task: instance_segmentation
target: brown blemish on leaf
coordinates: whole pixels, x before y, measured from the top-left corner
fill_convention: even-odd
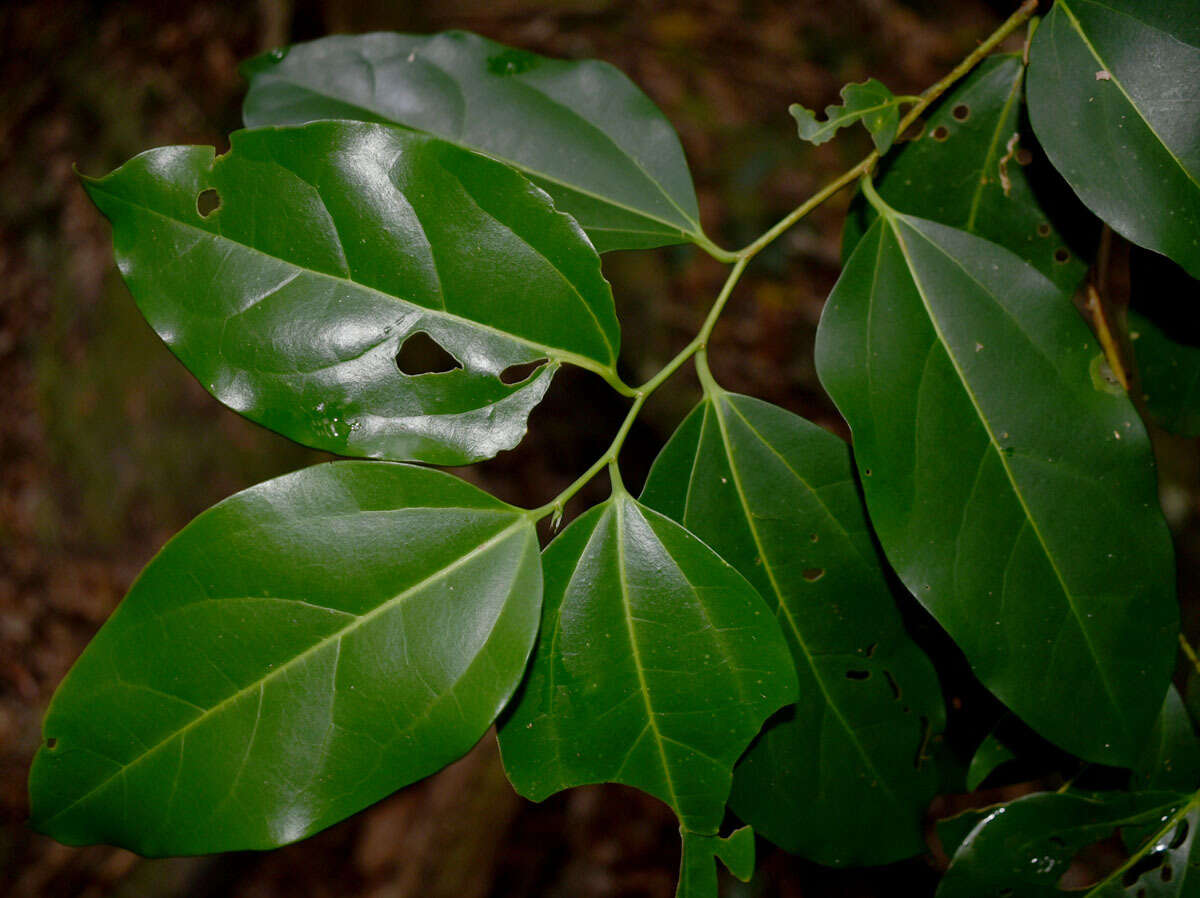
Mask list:
[[[1010,138],[1006,145],[1006,153],[998,160],[998,175],[1005,198],[1009,196],[1011,191],[1011,180],[1008,174],[1007,169],[1008,162],[1013,159],[1017,152],[1019,140],[1019,134],[1014,132]]]

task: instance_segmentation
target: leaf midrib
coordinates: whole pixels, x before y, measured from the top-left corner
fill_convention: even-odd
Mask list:
[[[251,245],[205,229],[105,189],[103,181],[93,181],[92,188],[101,190],[112,199],[186,229],[194,231],[216,240],[221,240],[313,276],[345,284],[359,290],[367,291],[403,306],[437,317],[467,328],[483,331],[501,338],[520,343],[559,361],[568,363],[602,375],[616,371],[612,364],[606,365],[596,360],[562,348],[550,346],[444,310],[428,307],[345,277],[317,270],[267,252]],[[600,334],[606,345],[611,345],[601,329]]]
[[[1024,75],[1024,66],[1018,63],[1017,76],[1013,82],[1001,111],[988,146],[973,193],[968,216],[964,229],[974,234],[975,223],[981,203],[989,169],[995,156],[1004,124],[1014,103],[1018,98]]]
[[[826,142],[838,130],[845,127],[850,127],[871,113],[901,105],[901,100],[894,98],[891,100],[840,115],[837,119],[830,118],[830,110],[845,112],[845,105],[836,105],[828,107],[825,112],[827,118],[826,122],[818,124],[818,129],[804,139],[815,144]],[[819,139],[824,136],[824,140]]]
[[[520,171],[643,219],[654,222],[666,228],[670,235],[679,233],[689,237],[700,237],[702,233],[699,223],[681,208],[677,202],[654,177],[650,175],[638,161],[595,124],[572,111],[574,117],[599,133],[629,161],[681,216],[693,230],[681,228],[679,223],[665,219],[656,214],[632,206],[529,166],[517,160],[498,155],[485,148],[472,145],[442,132],[426,131],[396,120],[386,111],[343,99],[311,85],[297,78],[272,72],[274,78],[303,88],[320,97],[334,101],[345,107],[359,109],[390,124],[433,135],[461,149],[486,156]],[[453,80],[457,86],[456,78],[418,53],[417,58]],[[562,104],[540,91],[521,81],[523,86],[563,108]]]
[[[1108,676],[1073,594],[1066,582],[1055,557],[1051,552],[1003,451],[979,402],[935,315],[906,243],[894,216],[888,214],[887,219],[935,335],[955,371],[958,380],[970,401],[1019,503],[1025,518],[1037,539],[1043,554],[1053,571],[1087,647],[1113,710],[1122,721],[1122,728],[1128,732],[1123,707],[1117,700]],[[910,226],[911,230],[962,267],[958,262],[919,230]]]
[[[821,672],[797,622],[789,607],[755,523],[734,457],[724,417],[716,399],[712,403],[735,487],[764,570],[769,578],[778,602],[800,647],[825,700],[825,704],[833,713],[863,760],[897,808],[903,807],[887,779],[879,770],[829,692]],[[832,518],[828,508],[820,498],[816,497],[818,502]],[[834,519],[845,534],[845,529]],[[804,480],[796,476],[807,487]]]
[[[332,632],[301,652],[227,696],[179,728],[171,732],[107,776],[82,795],[44,821],[41,826],[48,827],[55,821],[105,787],[116,778],[125,774],[177,738],[185,738],[187,733],[225,708],[261,688],[267,683],[333,643],[339,643],[346,636],[477,558],[504,541],[514,532],[531,525],[525,515],[520,515],[513,523],[429,576],[382,603],[370,611],[356,617],[340,629]]]
[[[626,569],[624,538],[625,534],[624,516],[629,500],[622,497],[613,503],[611,510],[614,519],[621,604],[630,644],[633,663],[647,715],[648,726],[656,741],[666,786],[670,796],[672,809],[682,816],[682,810],[665,750],[664,737],[660,731],[642,664],[640,651],[632,616],[631,600]]]
[[[1081,41],[1104,71],[1109,74],[1109,81],[1118,88],[1128,104],[1137,114],[1149,131],[1190,182],[1200,190],[1200,177],[1188,170],[1174,151],[1163,139],[1145,115],[1140,107],[1127,92],[1121,80],[1111,69],[1091,41],[1081,23],[1069,6],[1066,0],[1058,0],[1055,8],[1061,8]],[[1121,15],[1136,21],[1145,28],[1172,37],[1168,33],[1137,18],[1102,4],[1095,4],[1117,15]]]

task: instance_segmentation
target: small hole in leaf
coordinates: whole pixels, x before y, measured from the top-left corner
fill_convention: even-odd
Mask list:
[[[396,364],[401,373],[412,376],[434,373],[441,373],[461,368],[461,364],[435,340],[426,333],[419,331],[409,336],[402,344],[396,357]]]
[[[528,379],[538,370],[547,363],[547,359],[540,359],[532,362],[512,365],[504,369],[500,376],[501,382],[507,385],[512,385],[520,383]]]
[[[1051,231],[1051,226],[1047,222],[1043,222],[1037,226],[1037,234],[1042,237],[1046,237],[1050,235]]]
[[[970,109],[968,105],[964,104],[958,104],[952,109],[952,114],[955,119],[959,121],[964,121],[968,119],[970,115]]]
[[[854,669],[846,671],[845,675],[847,679],[861,681],[869,679],[870,675],[870,671],[866,670],[852,670]]]
[[[197,197],[196,205],[197,211],[201,218],[207,218],[221,207],[221,198],[217,190],[210,188],[202,191]]]
[[[940,125],[932,131],[931,135],[933,139],[940,142],[944,141],[948,138],[950,131],[944,126]]]
[[[863,650],[864,657],[871,658],[874,654],[878,646],[878,643],[872,643]]]
[[[1064,247],[1059,247],[1054,253],[1053,257],[1055,262],[1061,264],[1066,263],[1070,258],[1070,252]]]
[[[1127,889],[1131,888],[1145,875],[1161,867],[1166,857],[1166,853],[1162,851],[1156,851],[1148,854],[1139,859],[1136,863],[1125,871],[1122,878],[1122,884]]]
[[[1175,831],[1168,846],[1170,850],[1175,850],[1181,847],[1187,837],[1189,830],[1189,824],[1185,819],[1179,825]]]
[[[899,685],[892,674],[889,670],[884,670],[884,676],[893,694],[893,698],[897,701],[901,699],[902,693]],[[906,706],[905,710],[908,710]]]
[[[1027,166],[1031,164],[1033,160],[1033,153],[1029,150],[1025,148],[1021,148],[1016,151],[1015,158],[1018,164],[1022,166]]]
[[[815,582],[821,579],[825,574],[825,570],[822,568],[810,568],[803,570],[802,575],[807,582]]]
[[[810,536],[810,540],[812,543],[816,543],[819,541],[819,537],[817,533],[811,533]]]
[[[52,751],[56,750],[58,745],[58,741],[56,737],[51,737],[46,740],[45,745],[48,750]]]
[[[865,468],[863,471],[864,476],[868,476],[867,477],[871,476],[872,472],[870,468]]]

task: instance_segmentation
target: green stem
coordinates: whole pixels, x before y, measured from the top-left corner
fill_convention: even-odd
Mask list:
[[[1034,16],[1028,20],[1025,39],[1022,54],[1022,61],[1026,68],[1029,64],[1029,59],[1030,49],[1035,32],[1040,22],[1040,17]]]
[[[613,480],[614,491],[624,491],[616,465],[619,453],[634,421],[648,397],[669,378],[692,356],[704,350],[719,317],[749,261],[743,257],[735,263],[697,335],[653,377],[632,392],[634,400],[621,426],[607,450],[578,478],[550,502],[527,512],[534,521],[553,514],[556,522],[560,519],[567,502],[605,467],[609,467]]]
[[[610,478],[611,490],[613,496],[628,495],[621,476],[618,461],[614,458],[608,463],[608,469]]]
[[[621,395],[632,398],[637,394],[636,388],[630,386],[623,381],[616,371],[615,367],[588,367],[587,369],[600,376],[613,390]]]
[[[693,237],[695,244],[720,261],[734,264],[732,269],[697,335],[655,375],[635,389],[622,381],[613,369],[593,369],[618,392],[634,400],[621,426],[607,450],[578,478],[549,503],[527,512],[534,521],[553,514],[555,524],[560,520],[566,503],[605,467],[609,467],[615,492],[624,490],[617,467],[617,458],[633,423],[649,395],[676,372],[688,359],[699,354],[697,370],[707,392],[717,388],[708,367],[705,351],[713,329],[733,290],[750,260],[792,226],[845,187],[863,178],[864,190],[881,202],[868,177],[880,156],[876,150],[856,165],[829,183],[753,242],[737,252],[723,250],[702,234]],[[1032,16],[1038,5],[1037,0],[1025,0],[1016,12],[945,77],[915,98],[913,107],[900,121],[899,130],[901,134],[948,88],[967,73],[1011,33]]]
[[[900,121],[897,133],[902,135],[947,89],[967,74],[986,56],[1033,15],[1038,5],[1037,0],[1025,0],[1015,13],[963,60],[946,76],[924,91]],[[814,209],[859,177],[872,171],[880,156],[876,149],[851,169],[827,185],[811,198],[779,221],[760,237],[742,249],[732,254],[735,258],[751,258]]]
[[[880,196],[874,186],[872,178],[869,173],[863,176],[861,182],[861,188],[865,197],[871,205],[881,217],[887,218],[895,212]]]
[[[648,394],[641,394],[636,397],[615,437],[606,451],[580,476],[548,503],[527,512],[528,516],[535,522],[549,515],[553,515],[553,524],[556,529],[565,508],[566,503],[609,464],[615,461],[633,423],[640,411]]]
[[[734,254],[735,258],[746,260],[751,259],[793,225],[842,189],[869,171],[878,158],[878,152],[873,152],[869,156],[828,184],[778,222],[756,240]]]
[[[708,364],[706,349],[698,351],[695,357],[695,368],[705,396],[709,397],[721,391],[712,374]]]
[[[898,133],[902,134],[923,112],[951,86],[967,74],[1011,34],[1023,25],[1037,10],[1039,0],[1024,0],[1020,7],[994,32],[956,66],[949,74],[922,92],[920,101],[901,120]]]
[[[736,261],[738,257],[737,253],[723,249],[711,241],[706,235],[700,234],[692,238],[695,245],[702,249],[715,259],[726,264],[730,264]]]
[[[638,388],[638,393],[647,395],[655,390],[692,356],[706,347],[716,323],[738,281],[749,262],[749,258],[740,258],[734,265],[695,338],[674,357],[652,378]]]

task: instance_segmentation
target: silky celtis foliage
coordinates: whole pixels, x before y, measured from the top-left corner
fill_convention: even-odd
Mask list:
[[[150,563],[56,692],[30,778],[33,827],[71,845],[108,842],[151,856],[272,848],[309,836],[462,756],[495,724],[509,780],[533,801],[586,782],[624,782],[663,800],[679,818],[683,847],[679,895],[715,898],[719,860],[742,879],[754,874],[754,833],[812,861],[835,866],[885,864],[927,851],[922,819],[935,794],[974,789],[1040,739],[1073,775],[1085,761],[1108,774],[940,822],[940,841],[952,859],[939,896],[1053,896],[1076,851],[1120,829],[1128,857],[1086,894],[1189,896],[1200,792],[1200,752],[1186,702],[1171,685],[1179,634],[1171,538],[1160,510],[1145,413],[1169,430],[1200,433],[1200,350],[1147,309],[1116,309],[1088,263],[1116,235],[1159,258],[1132,267],[1134,304],[1166,266],[1194,301],[1200,265],[1200,15],[1197,0],[1059,0],[1039,24],[1028,2],[947,77],[920,96],[897,96],[877,80],[847,86],[823,116],[793,105],[799,137],[820,144],[861,123],[877,149],[743,250],[724,250],[703,231],[685,154],[669,121],[627,77],[603,61],[554,61],[465,33],[338,35],[249,60],[245,123],[225,155],[191,145],[153,149],[83,186],[112,225],[117,264],[144,317],[211,394],[230,408],[299,442],[355,459],[297,471],[234,495],[189,523]],[[708,337],[748,262],[782,232],[843,187],[861,185],[845,225],[845,268],[824,309],[814,348],[818,376],[852,431],[852,445],[782,408],[722,389],[707,366]],[[587,368],[633,402],[609,449],[552,503],[515,508],[430,465],[467,465],[516,446],[561,365]],[[697,337],[647,383],[629,387],[618,374],[621,331],[599,253],[692,243],[732,269]],[[647,396],[691,360],[704,395],[663,448],[640,497],[625,490],[617,455]],[[937,642],[956,644],[975,678],[1008,709],[974,736],[975,758],[956,756],[942,687],[949,670]],[[607,468],[613,493],[540,547],[536,526]],[[450,357],[446,370],[408,374],[397,359],[419,337]],[[1027,23],[1023,53],[988,55]],[[1083,288],[1091,299],[1095,337],[1071,300]]]

